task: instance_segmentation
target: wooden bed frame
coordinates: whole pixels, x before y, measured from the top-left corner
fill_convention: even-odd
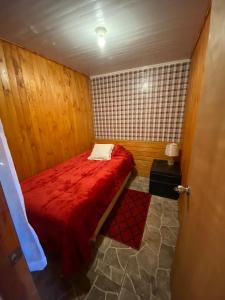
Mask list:
[[[120,188],[116,194],[113,198],[113,199],[108,207],[99,221],[95,231],[91,239],[91,241],[95,242],[98,235],[104,223],[112,210],[118,199],[125,187],[132,173],[132,170],[127,176],[124,181]]]

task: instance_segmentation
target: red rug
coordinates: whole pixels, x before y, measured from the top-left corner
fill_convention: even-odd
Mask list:
[[[148,211],[151,195],[146,193],[128,189],[126,189],[121,195],[108,218],[102,228],[101,232],[102,234],[138,250],[140,249],[142,239]]]

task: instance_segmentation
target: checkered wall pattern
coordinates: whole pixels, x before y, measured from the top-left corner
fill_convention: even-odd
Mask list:
[[[103,139],[112,139],[154,141],[170,141],[179,142],[181,135],[189,70],[190,62],[177,62],[173,64],[167,64],[125,71],[101,76],[93,77],[91,81],[92,87],[95,132],[96,138]]]

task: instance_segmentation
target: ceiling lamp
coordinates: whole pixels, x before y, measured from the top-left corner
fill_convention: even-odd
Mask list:
[[[98,37],[97,41],[99,46],[101,49],[104,48],[106,42],[105,37],[105,36],[107,32],[107,31],[105,27],[97,27],[95,30],[96,33]]]

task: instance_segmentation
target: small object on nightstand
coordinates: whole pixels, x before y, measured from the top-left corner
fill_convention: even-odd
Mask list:
[[[166,155],[169,157],[168,160],[168,165],[170,165],[170,166],[174,165],[174,157],[177,157],[179,154],[179,149],[178,144],[174,143],[171,143],[166,145],[165,154]]]
[[[172,165],[168,165],[167,161],[165,160],[154,160],[152,166],[150,174],[150,178],[149,191],[151,194],[173,199],[178,199],[179,195],[174,189],[175,187],[181,183],[181,175],[180,166],[178,162],[176,162]]]

